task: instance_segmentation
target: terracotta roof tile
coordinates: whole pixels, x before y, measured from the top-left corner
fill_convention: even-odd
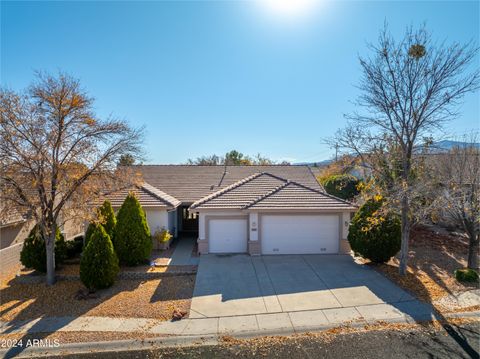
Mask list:
[[[207,196],[193,204],[189,209],[204,209],[213,208],[217,209],[222,208],[235,208],[240,209],[244,206],[252,201],[259,196],[273,189],[286,182],[286,180],[268,173],[258,173],[236,182],[228,187]]]
[[[301,183],[310,187],[322,190],[322,188],[310,170],[308,166],[280,165],[260,166],[207,166],[185,165],[140,165],[131,167],[142,175],[144,180],[154,187],[176,198],[183,203],[190,204],[257,173],[267,172],[273,175]]]
[[[353,204],[325,193],[294,182],[288,182],[284,184],[258,198],[250,203],[245,205],[243,209],[258,210],[277,210],[281,209],[296,210],[320,210],[322,211],[353,210],[357,209]]]
[[[146,183],[141,186],[135,186],[104,195],[111,202],[112,206],[116,208],[121,206],[129,193],[133,192],[139,201],[143,208],[147,208],[152,207],[170,209],[176,208],[181,202],[175,198],[165,193]]]
[[[251,210],[262,209],[271,210],[282,209],[295,210],[299,209],[310,210],[353,210],[357,208],[351,203],[327,194],[321,190],[317,189],[267,173],[259,173],[239,181],[224,189],[207,196],[193,204],[189,210],[228,209],[253,209]]]

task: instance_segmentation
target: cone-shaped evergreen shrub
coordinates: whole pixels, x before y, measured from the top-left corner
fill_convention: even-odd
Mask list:
[[[105,200],[103,204],[99,207],[98,212],[99,220],[102,225],[107,233],[110,237],[111,238],[113,238],[115,226],[117,221],[112,207],[110,201],[106,200]]]
[[[374,198],[367,201],[359,210],[353,218],[349,229],[348,240],[353,251],[363,257],[379,263],[386,262],[400,250],[401,244],[401,227],[399,217],[391,213],[383,213],[382,208],[383,201]]]
[[[99,223],[101,223],[108,235],[113,239],[114,231],[116,224],[116,217],[110,202],[106,199],[102,205],[96,209],[97,213],[97,219]],[[85,233],[85,246],[87,245],[92,234],[96,227],[95,223],[90,222]]]
[[[45,240],[41,234],[39,226],[35,225],[30,232],[28,237],[24,241],[22,250],[20,254],[20,262],[27,268],[31,268],[41,272],[46,272],[46,253]],[[66,246],[64,238],[57,226],[55,245],[55,265],[57,266],[63,262],[66,257]]]
[[[152,241],[145,213],[134,194],[130,193],[125,200],[118,212],[117,217],[117,222],[114,233],[114,247],[121,263],[128,265],[138,265],[148,260],[152,249]]]
[[[92,235],[94,231],[96,226],[95,223],[90,222],[86,230],[85,235],[85,247],[87,246]]]
[[[109,236],[106,232],[102,225],[96,225],[92,235],[83,253],[80,264],[80,277],[85,286],[90,289],[98,289],[110,287],[114,282],[119,271],[119,262],[111,241]]]

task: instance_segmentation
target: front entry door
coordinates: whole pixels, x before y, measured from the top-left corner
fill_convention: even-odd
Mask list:
[[[198,214],[196,213],[192,213],[188,211],[188,206],[183,206],[181,210],[182,210],[182,230],[185,231],[198,231],[198,222],[199,224],[198,218]]]

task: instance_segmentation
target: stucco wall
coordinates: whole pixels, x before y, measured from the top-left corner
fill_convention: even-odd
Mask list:
[[[145,210],[148,224],[152,235],[158,230],[159,232],[163,229],[169,229],[169,225],[168,214],[165,209],[159,209],[149,208]]]
[[[7,227],[0,228],[0,250],[8,247],[19,243],[23,243],[24,240],[28,235],[30,231],[34,225],[34,221],[29,221],[25,222],[22,222],[15,225],[5,226]]]
[[[247,213],[240,211],[208,211],[208,212],[199,212],[199,238],[198,242],[199,246],[199,251],[202,253],[208,253],[208,242],[206,236],[206,217],[215,216],[225,216],[244,215]],[[258,213],[250,212],[249,215],[248,250],[250,254],[259,255],[261,250],[259,241],[259,218]],[[350,252],[350,247],[347,239],[351,213],[349,212],[340,213],[340,234],[339,253],[344,253],[346,254]]]
[[[342,228],[342,235],[340,239],[339,252],[339,253],[346,254],[350,253],[351,248],[347,238],[348,238],[348,234],[351,215],[351,213],[349,212],[344,212],[342,215],[342,220],[341,224]]]
[[[5,248],[0,250],[0,276],[2,277],[18,267],[20,264],[20,253],[23,246],[23,243],[18,243]]]
[[[168,229],[171,234],[175,237],[179,236],[178,235],[177,220],[177,210],[173,210],[173,211],[168,212]]]

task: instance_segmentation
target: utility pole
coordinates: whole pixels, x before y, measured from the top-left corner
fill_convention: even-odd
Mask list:
[[[334,146],[335,148],[335,160],[337,163],[338,159],[338,154],[339,144],[337,143],[336,142]]]

